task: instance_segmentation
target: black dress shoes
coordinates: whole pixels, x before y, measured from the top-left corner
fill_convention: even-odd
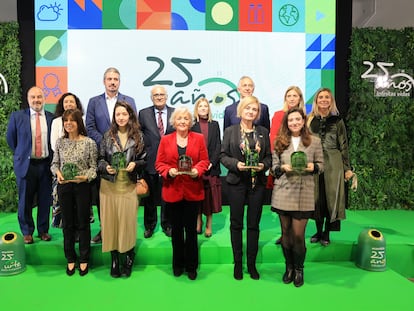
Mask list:
[[[152,229],[146,229],[144,232],[144,238],[148,238],[152,237],[152,236],[154,232]]]
[[[92,237],[91,243],[96,244],[97,244],[102,242],[101,231],[99,231],[97,235],[93,238]]]
[[[72,263],[68,263],[66,269],[66,274],[69,276],[75,275],[74,274],[76,270],[76,267],[74,263],[73,262],[73,266],[71,270],[69,267],[69,265]]]
[[[319,233],[317,233],[313,235],[310,240],[311,243],[316,243],[320,241],[321,239],[321,234]]]
[[[172,231],[171,227],[165,227],[167,228],[163,229],[164,234],[168,237],[171,237],[172,233]]]
[[[195,280],[197,277],[197,272],[195,271],[189,271],[188,274],[188,278],[191,280]]]
[[[79,269],[79,275],[82,276],[86,276],[84,275],[88,274],[89,267],[87,263],[85,267],[83,270],[80,266]]]
[[[174,267],[173,269],[173,273],[175,277],[179,277],[180,276],[184,273],[184,269],[180,267]]]

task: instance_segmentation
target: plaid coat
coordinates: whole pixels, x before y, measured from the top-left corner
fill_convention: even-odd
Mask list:
[[[309,172],[300,173],[296,172],[285,172],[279,179],[275,178],[271,202],[272,207],[286,211],[312,211],[315,207],[315,186],[313,173]],[[318,165],[319,169],[318,173],[323,172],[324,166],[323,154],[321,142],[318,137],[312,136],[312,142],[307,148],[300,142],[297,151],[302,151],[306,153],[308,163],[312,162]],[[277,155],[273,150],[272,159],[272,168],[273,172],[284,164],[291,164],[291,156],[294,151],[293,145],[291,143],[288,148],[280,155]]]

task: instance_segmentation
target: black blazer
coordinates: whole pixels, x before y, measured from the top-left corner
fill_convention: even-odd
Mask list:
[[[237,168],[237,162],[246,162],[240,148],[241,133],[240,124],[236,124],[225,129],[221,148],[220,159],[221,163],[229,170],[225,180],[230,184],[235,184],[239,183],[241,179],[246,180],[250,177],[250,171],[239,171]],[[272,158],[270,148],[269,131],[265,128],[261,126],[256,126],[257,135],[261,148],[259,155],[259,162],[264,163],[264,169],[257,174],[257,183],[264,185],[266,184],[267,180],[265,173],[271,166]]]
[[[145,170],[148,174],[158,174],[155,168],[155,162],[157,155],[159,145],[161,138],[158,128],[156,118],[155,120],[154,105],[146,108],[141,109],[138,114],[138,118],[144,138],[145,147],[147,156],[147,161],[146,165]],[[174,108],[167,106],[167,122],[165,134],[166,135],[175,131],[175,129],[169,124],[169,120],[174,110]]]
[[[219,125],[217,121],[212,120],[211,122],[208,122],[208,139],[207,148],[208,152],[209,160],[212,165],[211,169],[205,173],[205,175],[220,176],[221,172],[220,165],[220,157],[221,145],[220,130]],[[193,126],[191,130],[195,132],[201,133],[201,130],[199,122],[196,122]]]

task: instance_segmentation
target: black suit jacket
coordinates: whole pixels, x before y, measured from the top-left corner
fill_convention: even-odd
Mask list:
[[[240,124],[236,124],[225,129],[220,156],[221,163],[229,170],[225,180],[230,184],[238,184],[242,179],[248,179],[248,175],[250,175],[250,171],[239,171],[237,167],[237,162],[245,162],[244,156],[241,151],[240,146],[241,135]],[[264,169],[257,173],[257,180],[262,184],[266,184],[267,180],[265,173],[271,166],[272,161],[272,157],[270,149],[269,131],[265,128],[261,126],[256,127],[257,136],[261,147],[259,155],[259,162],[264,164]]]
[[[145,171],[150,174],[158,174],[155,168],[155,162],[157,155],[159,145],[161,138],[158,128],[156,118],[155,120],[154,106],[151,106],[140,110],[138,114],[138,118],[144,138],[144,140],[147,156],[147,162],[146,166]],[[166,135],[175,131],[175,130],[167,121],[167,126],[165,131],[165,135]],[[174,108],[167,106],[167,120],[169,121],[170,117],[174,110]]]
[[[221,145],[220,130],[218,122],[213,120],[214,121],[208,122],[208,140],[207,147],[209,158],[209,160],[212,165],[211,169],[205,173],[205,175],[220,176],[221,171],[220,168],[220,155]],[[196,121],[191,130],[196,132],[201,133],[200,123]]]

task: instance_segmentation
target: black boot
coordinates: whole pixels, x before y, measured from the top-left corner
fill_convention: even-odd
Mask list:
[[[241,261],[239,262],[235,262],[234,265],[234,278],[237,280],[242,280],[243,278],[242,263]]]
[[[111,256],[112,260],[110,274],[112,277],[117,278],[121,276],[119,265],[119,252],[117,251],[111,251]]]
[[[122,275],[128,277],[131,275],[132,269],[134,262],[135,255],[134,248],[133,248],[127,252],[126,253],[125,260],[125,264],[123,270]]]
[[[283,247],[282,248],[285,259],[285,266],[286,264],[285,272],[282,278],[282,281],[286,284],[288,284],[292,282],[294,278],[293,256],[292,253],[291,249],[290,249]]]
[[[302,286],[304,283],[304,281],[303,268],[295,268],[295,270],[294,283],[295,286],[298,287]]]
[[[306,249],[305,247],[304,251],[298,252],[293,252],[294,267],[295,271],[295,275],[293,281],[294,285],[297,287],[303,286],[304,282],[304,272],[303,270],[304,266],[304,262],[306,254]]]
[[[248,273],[249,273],[251,278],[255,280],[257,280],[261,277],[260,276],[256,268],[256,267],[255,263],[248,263]]]

